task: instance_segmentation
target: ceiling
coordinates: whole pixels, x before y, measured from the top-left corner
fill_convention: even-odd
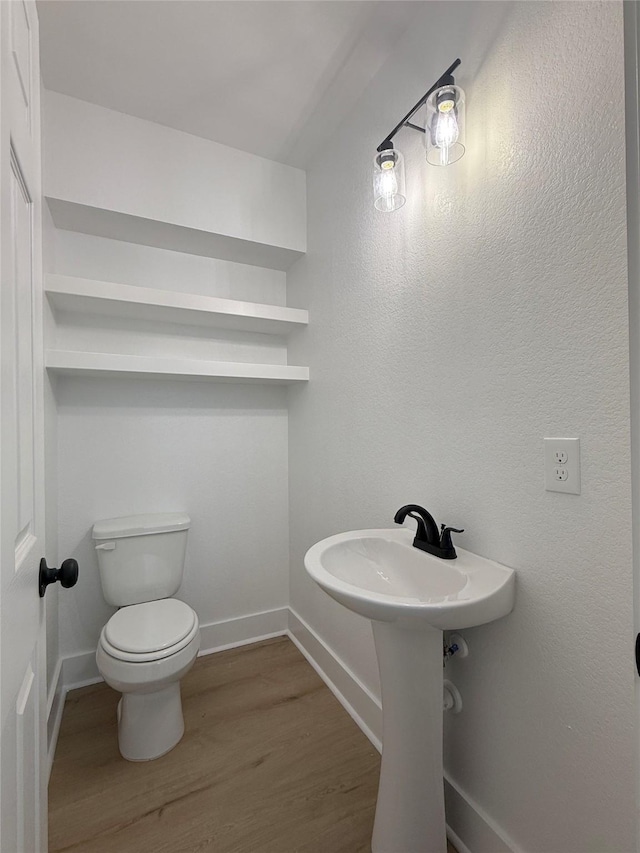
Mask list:
[[[38,7],[40,23],[42,77],[46,88],[279,161],[304,168],[346,115],[385,60],[421,5],[417,2],[352,0],[40,0]]]

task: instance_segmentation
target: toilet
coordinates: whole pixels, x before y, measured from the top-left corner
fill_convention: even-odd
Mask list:
[[[102,630],[96,656],[97,666],[106,683],[122,694],[117,711],[119,749],[124,758],[131,761],[146,761],[158,758],[171,750],[182,738],[184,727],[180,689],[180,681],[193,665],[200,646],[199,620],[196,613],[189,605],[172,597],[179,589],[182,579],[190,517],[180,513],[163,513],[113,518],[95,522],[93,532],[103,594],[106,602],[119,608]]]

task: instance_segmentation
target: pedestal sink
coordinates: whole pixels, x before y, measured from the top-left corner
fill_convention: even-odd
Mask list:
[[[443,560],[412,547],[413,531],[401,528],[352,531],[332,536],[314,545],[305,556],[305,569],[320,587],[343,606],[372,620],[381,681],[383,716],[383,746],[381,772],[371,853],[446,853],[442,745],[443,684],[443,630],[472,627],[498,619],[513,610],[516,574],[509,568],[458,548],[456,560]]]

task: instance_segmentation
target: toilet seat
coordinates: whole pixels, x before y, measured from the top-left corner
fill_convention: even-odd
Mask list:
[[[193,609],[183,602],[176,599],[162,599],[124,607],[114,614],[103,629],[100,640],[102,647],[109,655],[122,661],[145,662],[161,660],[175,654],[187,646],[195,636],[199,629],[197,616]]]

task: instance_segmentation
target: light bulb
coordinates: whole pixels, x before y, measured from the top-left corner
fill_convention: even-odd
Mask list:
[[[427,161],[434,165],[448,165],[457,161],[464,153],[464,92],[452,82],[439,88],[429,96],[426,106],[427,110],[426,132],[425,137]]]
[[[459,135],[459,129],[455,110],[452,105],[449,109],[439,109],[435,119],[434,139],[436,147],[440,148],[440,155],[441,165],[449,165],[449,160],[450,148],[458,141]]]
[[[406,200],[404,185],[404,165],[402,155],[391,147],[378,152],[374,158],[373,186],[374,190],[374,206],[379,210],[385,212],[391,212],[403,206]]]
[[[397,176],[394,169],[387,169],[382,171],[380,179],[380,191],[383,196],[388,199],[398,192],[398,185]]]

